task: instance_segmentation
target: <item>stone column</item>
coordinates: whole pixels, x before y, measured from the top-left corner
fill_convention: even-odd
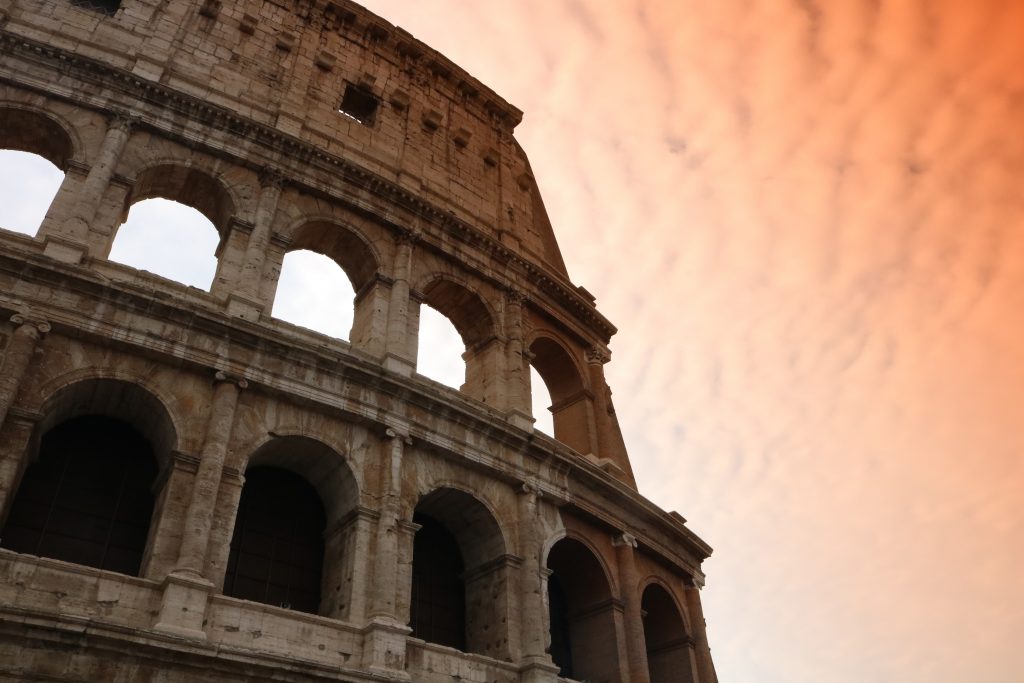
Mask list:
[[[385,368],[410,376],[415,368],[415,347],[411,344],[409,325],[410,286],[409,279],[411,275],[413,248],[419,234],[407,230],[398,237],[397,242],[393,279],[389,301],[384,364]]]
[[[522,315],[523,293],[510,289],[505,298],[505,327],[507,332],[506,359],[506,383],[507,406],[510,422],[524,429],[532,429],[533,424],[529,375],[527,368],[527,358],[523,346]]]
[[[649,670],[647,658],[645,637],[642,618],[641,600],[638,591],[638,574],[636,566],[635,551],[637,544],[636,538],[626,532],[613,539],[613,544],[616,548],[619,579],[624,613],[629,677],[630,683],[649,683]]]
[[[227,446],[240,391],[248,385],[244,379],[231,377],[223,372],[217,372],[213,400],[192,493],[186,515],[182,542],[175,571],[201,576],[204,570],[207,546],[213,520],[213,514],[220,485]]]
[[[593,394],[593,401],[595,417],[595,426],[597,441],[597,454],[601,457],[612,457],[612,441],[609,431],[607,387],[602,366],[610,360],[610,354],[606,349],[594,346],[586,351],[586,356],[591,390]]]
[[[412,445],[409,437],[389,428],[386,432],[387,439],[382,460],[381,491],[380,496],[381,506],[377,529],[368,615],[369,622],[364,630],[363,667],[393,676],[404,674],[406,637],[410,631],[405,620],[398,614],[399,574],[400,553],[399,538],[402,522],[400,517],[401,470],[405,445]]]
[[[12,411],[0,431],[0,530],[4,526],[20,480],[28,464],[30,442],[37,424],[38,415],[24,416]]]
[[[85,180],[72,198],[75,203],[75,208],[59,230],[59,235],[48,234],[45,239],[44,254],[69,263],[78,263],[86,255],[89,231],[105,192],[114,174],[116,167],[136,121],[125,115],[115,115],[110,123],[97,158],[91,167]]]
[[[704,618],[700,596],[700,583],[695,580],[684,588],[694,643],[697,677],[699,683],[719,683],[711,655],[706,632],[706,623]]]
[[[517,504],[519,539],[523,560],[520,570],[521,583],[520,590],[521,600],[519,614],[520,625],[521,677],[524,683],[556,682],[558,671],[547,652],[549,627],[545,576],[549,571],[541,564],[542,540],[539,534],[540,514],[539,505],[543,495],[537,485],[526,481],[519,490]]]
[[[252,230],[249,236],[235,289],[229,296],[228,310],[230,314],[251,320],[257,320],[266,303],[260,299],[260,292],[266,255],[272,233],[273,222],[284,183],[284,177],[275,170],[265,170],[260,176],[261,189]]]
[[[19,313],[9,319],[15,328],[7,347],[0,370],[0,427],[3,426],[8,411],[14,400],[33,355],[42,336],[51,329],[47,322],[30,320]]]
[[[620,478],[635,488],[635,479],[611,406],[610,391],[606,382],[603,367],[610,359],[610,353],[605,347],[595,346],[585,351],[592,395],[595,434],[597,442],[597,454],[600,458],[610,460],[619,470]]]
[[[230,377],[225,372],[217,372],[213,401],[190,500],[185,515],[182,541],[174,571],[166,577],[161,606],[154,629],[176,635],[201,640],[206,639],[203,624],[208,597],[214,588],[214,583],[204,576],[207,551],[227,448],[240,390],[247,386],[245,379]]]
[[[378,617],[397,622],[399,618],[395,605],[397,590],[397,559],[398,541],[397,524],[399,520],[400,491],[401,487],[401,467],[405,444],[410,440],[393,430],[388,428],[386,435],[388,440],[386,444],[387,452],[383,463],[380,517],[377,530],[376,551],[374,555],[374,579],[368,615],[372,618]]]

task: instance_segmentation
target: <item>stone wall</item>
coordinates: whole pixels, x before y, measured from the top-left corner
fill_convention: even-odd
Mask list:
[[[66,173],[64,181],[34,239],[0,230],[0,523],[6,520],[49,430],[78,416],[103,415],[123,421],[148,440],[160,472],[153,483],[154,510],[138,577],[0,548],[0,680],[307,680],[554,681],[558,671],[550,655],[549,576],[572,582],[574,570],[549,565],[551,550],[569,542],[595,570],[574,614],[574,661],[592,660],[606,681],[675,680],[647,663],[641,600],[655,582],[672,598],[671,638],[694,664],[687,681],[715,681],[697,595],[709,547],[683,524],[638,495],[603,373],[613,328],[567,276],[526,159],[511,135],[521,114],[451,62],[400,30],[349,2],[250,2],[125,0],[113,15],[68,1],[0,0],[0,146],[43,155]],[[317,615],[222,594],[247,467],[293,471],[313,486],[326,518],[320,603]],[[173,199],[203,212],[220,234],[217,275],[208,293],[106,260],[130,206],[152,196]],[[435,518],[453,535],[465,562],[465,652],[417,638],[409,629],[417,513]],[[327,338],[269,317],[284,254],[295,249],[317,250],[340,264],[358,292],[349,343]],[[467,382],[458,392],[415,374],[419,307],[426,302],[450,318],[466,343]],[[531,428],[529,370],[532,363],[552,390],[556,440]],[[344,100],[352,88],[375,107],[372,116]]]

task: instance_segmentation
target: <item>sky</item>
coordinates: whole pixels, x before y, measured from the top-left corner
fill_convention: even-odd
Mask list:
[[[607,373],[641,493],[668,510],[678,510],[716,551],[704,566],[708,579],[703,598],[713,656],[722,683],[1022,683],[1024,677],[1024,323],[1024,2],[987,0],[645,0],[522,0],[516,3],[367,0],[362,4],[432,45],[526,113],[515,135],[529,155],[573,282],[595,293],[599,309],[619,327]]]

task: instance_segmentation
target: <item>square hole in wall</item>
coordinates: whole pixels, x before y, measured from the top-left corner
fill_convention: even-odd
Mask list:
[[[88,10],[97,12],[111,16],[115,14],[119,8],[121,3],[120,0],[71,0],[71,4]]]
[[[366,126],[372,126],[379,104],[379,99],[370,91],[366,88],[352,84],[347,84],[339,110],[342,114],[349,117]]]

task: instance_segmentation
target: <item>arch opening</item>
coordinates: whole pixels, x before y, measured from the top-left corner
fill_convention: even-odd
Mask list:
[[[292,250],[285,255],[279,278],[271,316],[336,338],[349,340],[353,325],[355,292],[347,275],[337,262],[325,255],[306,249]]]
[[[2,532],[2,546],[9,549],[130,575],[140,575],[154,508],[153,486],[158,468],[152,443],[129,423],[105,415],[85,414],[65,420],[45,433],[41,439],[37,459],[29,465],[22,479]]]
[[[343,618],[348,615],[354,554],[348,550],[354,545],[355,527],[351,513],[358,504],[358,484],[344,457],[325,443],[304,436],[288,435],[275,437],[261,446],[249,457],[226,562],[224,589],[226,595],[310,613]]]
[[[536,369],[531,364],[530,369],[531,404],[532,414],[534,418],[534,429],[554,438],[554,420],[551,408],[553,403],[550,393],[543,379]]]
[[[0,227],[14,232],[35,236],[65,178],[64,173],[45,157],[32,153],[13,150],[0,149]]]
[[[617,680],[619,669],[617,640],[614,616],[615,607],[608,579],[598,559],[586,545],[576,539],[564,538],[553,546],[548,557],[547,566],[551,573],[548,579],[550,654],[562,677],[580,680]]]
[[[444,372],[442,381],[481,401],[487,402],[496,400],[496,380],[500,372],[499,355],[494,318],[483,299],[475,292],[463,285],[448,279],[439,278],[431,281],[423,290],[423,303],[426,307],[421,306],[419,344],[417,369],[421,374],[436,379],[434,372]],[[433,312],[437,312],[457,333],[459,341],[454,340],[447,325],[443,325]],[[456,367],[461,367],[463,373],[460,384],[455,383]],[[456,350],[464,363],[455,362]],[[442,327],[446,330],[445,336],[439,335]]]
[[[74,145],[70,136],[60,124],[44,114],[24,109],[1,107],[0,112],[0,227],[15,232],[35,236],[62,184],[74,153]]]
[[[422,375],[452,388],[461,389],[466,379],[465,345],[454,324],[440,312],[430,306],[424,305],[420,307],[417,359],[417,372]]]
[[[0,107],[0,149],[15,150],[41,156],[63,172],[68,171],[68,165],[74,155],[74,144],[68,132],[59,124],[48,116],[37,112],[23,109]]]
[[[324,535],[326,515],[318,493],[304,478],[290,471],[276,467],[261,466],[248,469],[240,500],[231,542],[224,588],[225,595],[313,614],[320,612],[322,570],[324,559]]]
[[[576,362],[561,344],[547,337],[539,337],[530,344],[529,351],[532,356],[531,367],[531,398],[533,402],[535,419],[540,423],[539,415],[549,412],[552,435],[559,441],[584,454],[593,452],[590,424],[591,420],[589,409],[590,397]],[[548,393],[549,405],[541,408],[538,403],[538,384],[533,381],[538,376]]]
[[[693,670],[692,651],[682,617],[672,597],[665,588],[657,584],[651,584],[643,591],[641,605],[649,672],[651,683],[693,683]]]
[[[235,210],[234,201],[225,186],[212,175],[195,168],[170,164],[162,164],[145,169],[139,175],[125,199],[122,225],[117,229],[109,250],[109,259],[188,285],[209,291],[218,266],[218,251],[223,237],[227,235]]]
[[[124,222],[119,228],[108,258],[113,261],[145,271],[179,283],[209,291],[217,269],[216,253],[219,236],[212,223],[200,211],[177,202],[159,198],[141,200],[131,207]]]
[[[414,511],[413,521],[421,526],[414,536],[410,622],[414,637],[467,652],[508,660],[510,656],[506,629],[508,621],[507,585],[511,579],[504,537],[497,522],[487,507],[468,493],[450,488],[441,488],[422,498]]]

